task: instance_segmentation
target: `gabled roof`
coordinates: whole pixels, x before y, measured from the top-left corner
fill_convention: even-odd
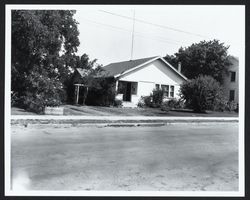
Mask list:
[[[104,76],[110,76],[110,77],[119,75],[126,71],[134,68],[157,57],[158,56],[154,56],[154,57],[145,58],[133,60],[126,61],[113,63],[107,65],[103,67],[104,72],[103,70],[102,74]]]
[[[178,71],[170,64],[164,59],[162,57],[158,56],[154,56],[154,57],[145,58],[127,61],[112,63],[103,67],[103,71],[97,76],[112,77],[118,78],[118,77],[136,69],[154,61],[158,59],[160,59],[161,60],[175,72],[184,79],[187,80],[187,78]]]
[[[81,77],[85,77],[86,76],[89,74],[89,71],[85,69],[80,68],[76,68],[77,72],[79,73]]]

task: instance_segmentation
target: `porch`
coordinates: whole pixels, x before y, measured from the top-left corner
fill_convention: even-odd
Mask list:
[[[118,94],[117,93],[116,99],[123,101],[123,107],[137,107],[137,105],[136,105],[139,99],[139,96],[137,94],[138,86],[138,82],[121,81],[117,81],[116,84],[116,90]]]

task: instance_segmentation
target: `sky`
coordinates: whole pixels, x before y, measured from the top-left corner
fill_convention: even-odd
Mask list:
[[[78,48],[78,55],[85,53],[89,55],[90,59],[97,59],[99,64],[107,65],[109,63],[142,58],[156,56],[164,56],[167,54],[171,55],[177,52],[180,47],[187,47],[194,43],[197,43],[203,40],[210,40],[217,39],[222,42],[227,46],[230,46],[227,53],[238,57],[244,53],[245,37],[245,19],[244,6],[233,6],[229,5],[225,6],[208,6],[204,5],[200,6],[188,5],[162,5],[158,6],[150,5],[118,5],[114,6],[108,5],[93,6],[86,5],[82,5],[76,8],[75,18],[78,23],[80,45]],[[134,37],[132,36],[133,28],[134,21]],[[133,41],[133,52],[132,49],[132,39]]]

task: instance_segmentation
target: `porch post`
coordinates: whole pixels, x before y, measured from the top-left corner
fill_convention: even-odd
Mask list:
[[[115,91],[118,92],[118,82],[120,81],[116,80],[116,82]],[[118,93],[117,92],[117,94],[118,94]]]
[[[76,98],[76,104],[78,104],[79,96],[79,85],[76,85],[77,89]]]

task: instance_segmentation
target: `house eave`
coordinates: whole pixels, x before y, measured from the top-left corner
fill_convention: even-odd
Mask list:
[[[125,71],[119,74],[115,75],[114,76],[115,79],[119,79],[122,76],[126,75],[126,74],[139,68],[152,62],[158,59],[162,60],[165,64],[166,64],[175,72],[182,78],[186,81],[189,80],[177,70],[169,63],[164,59],[160,56],[158,56],[150,60],[135,67],[131,69]]]

